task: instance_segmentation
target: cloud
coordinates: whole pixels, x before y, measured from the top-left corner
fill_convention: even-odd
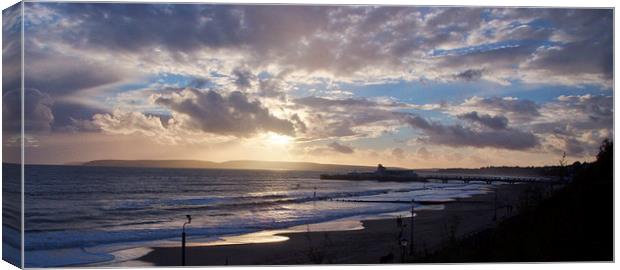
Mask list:
[[[127,64],[138,63],[154,69],[197,70],[214,69],[225,70],[227,76],[235,76],[240,86],[247,87],[246,74],[239,74],[235,67],[245,66],[253,75],[268,70],[275,73],[292,69],[298,78],[325,77],[347,82],[360,81],[418,80],[423,79],[443,81],[447,78],[470,80],[482,79],[503,84],[515,82],[579,85],[588,84],[609,85],[612,68],[609,57],[612,51],[612,10],[562,9],[540,9],[439,7],[435,8],[360,6],[287,6],[209,5],[91,4],[65,5],[54,3],[28,3],[31,38],[46,40],[50,47],[63,45],[63,52],[120,53]],[[59,23],[66,27],[51,27]]]
[[[35,89],[26,88],[24,91],[24,128],[26,132],[49,131],[54,120],[54,116],[51,109],[53,102],[49,95]]]
[[[307,126],[301,119],[298,114],[293,114],[291,117],[291,121],[294,123],[295,129],[302,133],[305,133],[307,130]]]
[[[200,89],[205,88],[211,84],[212,84],[212,81],[207,78],[197,77],[196,77],[192,79],[192,81],[188,84],[188,88],[189,87]]]
[[[425,159],[429,159],[433,157],[433,154],[429,151],[428,151],[426,147],[422,147],[417,150],[417,154],[420,158]]]
[[[127,69],[104,62],[90,60],[79,57],[63,55],[62,53],[36,48],[28,42],[26,46],[26,59],[29,63],[25,67],[25,80],[28,84],[28,87],[39,89],[48,93],[53,97],[61,97],[69,95],[79,91],[120,82],[128,78],[130,74]]]
[[[392,149],[392,153],[391,151],[392,156],[396,157],[397,159],[401,159],[401,160],[405,158],[405,153],[403,149],[397,147],[397,148]]]
[[[475,111],[459,115],[458,116],[459,119],[467,120],[484,126],[489,128],[498,130],[501,129],[506,129],[508,124],[508,118],[501,116],[493,116],[486,114],[479,114]]]
[[[454,78],[458,80],[469,81],[476,81],[481,79],[484,71],[484,69],[468,69],[460,73],[454,75]]]
[[[252,81],[256,77],[252,74],[250,70],[242,68],[238,68],[232,71],[235,78],[235,83],[240,89],[244,89],[248,88],[252,86]]]
[[[552,152],[559,153],[565,152],[569,155],[581,157],[586,156],[592,156],[596,154],[597,146],[601,143],[603,139],[613,137],[613,96],[593,95],[569,96],[561,95],[554,101],[543,105],[540,110],[541,116],[529,124],[531,130],[547,140],[547,150]]]
[[[246,95],[241,92],[236,91],[232,92],[228,95],[223,95],[213,90],[203,91],[187,88],[167,96],[160,96],[154,99],[155,103],[165,107],[172,111],[173,117],[182,123],[186,128],[200,130],[204,132],[225,135],[231,135],[239,137],[248,137],[260,131],[270,131],[287,135],[295,135],[294,123],[288,120],[278,118],[272,115],[270,111],[257,100],[252,101],[248,99]]]
[[[502,91],[513,93],[540,84],[595,87],[589,92],[608,87],[612,81],[613,9],[544,9],[363,6],[309,6],[211,5],[26,3],[28,34],[24,43],[27,54],[26,78],[28,86],[39,89],[25,110],[33,113],[31,131],[76,132],[104,132],[108,134],[139,134],[171,142],[207,137],[248,138],[264,132],[275,132],[296,137],[297,142],[320,143],[322,151],[340,151],[362,138],[420,136],[419,141],[429,144],[463,147],[564,151],[578,155],[586,155],[594,142],[613,133],[613,96],[562,96],[551,102],[503,96]],[[381,95],[386,83],[395,83],[398,91],[413,81],[430,82],[443,87],[480,86],[481,96],[490,88],[497,97],[471,97],[458,104],[412,104],[384,97],[356,98],[359,94]],[[19,87],[19,56],[7,54],[3,63],[5,67],[3,94]],[[5,40],[3,53],[18,52],[21,44]],[[370,84],[385,84],[375,90],[364,92]],[[140,86],[155,79],[160,86]],[[5,24],[3,31],[10,35],[13,29]],[[441,151],[431,149],[437,158]],[[390,89],[384,95],[397,94]],[[354,149],[357,155],[366,150]],[[133,87],[149,88],[129,91]],[[501,88],[513,84],[515,88]]]
[[[18,3],[2,11],[2,69],[2,82],[3,94],[9,91],[21,88],[21,69],[22,65],[21,60],[21,21],[21,4]]]
[[[349,146],[343,145],[337,142],[333,142],[327,145],[333,151],[345,154],[350,154],[354,153],[354,149],[353,148]]]
[[[28,19],[34,22],[39,22],[40,27],[49,22],[37,18],[38,13],[50,12],[63,15],[64,20],[80,26],[72,31],[61,31],[60,38],[82,48],[91,47],[128,53],[139,53],[153,49],[164,51],[191,53],[206,48],[229,48],[242,49],[246,47],[254,51],[268,53],[273,45],[277,44],[274,50],[280,49],[291,41],[296,41],[309,32],[325,24],[328,9],[320,7],[310,9],[300,6],[199,5],[132,4],[128,5],[123,3],[66,5],[51,3],[28,5],[33,11]],[[89,20],[80,20],[86,16]]]
[[[110,112],[110,111],[81,104],[63,101],[60,101],[55,101],[51,109],[54,116],[54,122],[52,128],[55,131],[63,132],[66,131],[74,132],[87,131],[85,132],[99,131],[99,129],[89,123],[94,115],[99,114],[105,114]]]
[[[319,145],[313,145],[304,147],[299,149],[300,153],[307,154],[318,157],[323,157],[333,155],[333,153],[343,154],[350,156],[356,152],[353,147],[342,144],[337,141],[333,141],[326,145],[321,144]]]
[[[579,155],[583,154],[584,150],[583,143],[575,139],[569,138],[565,139],[565,143],[564,147],[568,155],[573,156]]]
[[[559,46],[538,48],[528,61],[524,62],[521,67],[529,72],[524,73],[524,79],[531,82],[546,83],[558,81],[564,81],[564,84],[601,84],[607,88],[611,87],[613,76],[613,49],[611,45],[611,38],[608,41],[592,43],[590,40],[570,43]]]
[[[450,125],[445,125],[438,122],[430,122],[419,116],[400,111],[403,108],[413,108],[409,104],[387,101],[376,101],[365,99],[330,99],[314,97],[307,97],[294,100],[297,106],[309,107],[332,120],[337,121],[328,121],[320,117],[306,119],[312,126],[317,126],[322,133],[314,134],[320,137],[357,137],[370,136],[361,132],[368,126],[371,131],[376,124],[378,129],[386,132],[391,129],[396,130],[404,124],[411,126],[422,131],[424,135],[420,140],[429,143],[459,147],[469,146],[474,147],[487,147],[517,150],[528,150],[539,146],[539,140],[533,133],[508,127],[509,121],[507,117],[500,115],[481,114],[476,111],[456,114],[457,118],[464,120],[475,125],[469,127],[458,124]],[[504,113],[524,118],[531,118],[538,114],[538,105],[528,100],[519,100],[511,98],[473,98],[468,101],[468,108],[475,107],[480,108],[484,107],[497,113]]]
[[[291,109],[299,110],[303,111],[305,116],[304,120],[308,127],[307,132],[304,134],[308,140],[313,139],[318,139],[352,137],[375,137],[392,130],[401,125],[400,120],[402,113],[393,110],[401,108],[407,107],[407,104],[392,102],[382,102],[365,99],[329,99],[310,96],[292,100],[293,105]]]
[[[15,90],[7,91],[3,89],[2,104],[2,130],[6,138],[8,134],[22,133],[21,132],[21,92],[19,89]]]
[[[34,40],[25,40],[25,59],[28,63],[24,68],[24,81],[28,88],[33,89],[45,96],[46,107],[51,110],[50,114],[54,120],[51,127],[52,131],[81,131],[84,130],[71,126],[75,121],[90,120],[92,116],[98,113],[105,113],[112,110],[106,108],[101,97],[118,90],[114,86],[142,76],[140,72],[130,72],[127,68],[113,65],[107,60],[98,60],[72,55],[66,55]],[[38,99],[30,103],[26,98],[25,110],[39,110]],[[31,132],[41,132],[50,128],[42,129],[31,129]]]
[[[435,122],[430,122],[418,116],[412,116],[405,120],[410,125],[415,128],[421,129],[427,136],[421,140],[431,143],[456,147],[463,147],[467,146],[480,148],[489,147],[516,150],[524,150],[531,149],[539,145],[537,137],[531,133],[513,129],[493,130],[474,130],[457,124],[453,125],[445,125]]]
[[[613,96],[592,95],[588,95],[578,96],[559,96],[556,101],[545,104],[541,109],[541,117],[531,123],[537,132],[545,133],[568,134],[579,132],[604,129],[609,130],[613,127]]]
[[[24,130],[27,134],[42,132],[50,132],[54,120],[54,116],[51,109],[53,102],[51,98],[46,94],[36,89],[25,88],[23,99],[24,108],[23,112],[24,120]],[[21,129],[22,110],[21,112],[21,91],[19,89],[6,92],[3,96],[3,130],[11,132],[19,132]]]
[[[97,114],[93,116],[93,123],[104,131],[113,134],[117,134],[128,135],[138,133],[148,136],[157,137],[167,134],[166,128],[158,117],[149,115],[146,115],[139,112],[126,112],[117,110],[110,114]]]
[[[110,113],[97,113],[89,120],[77,118],[70,118],[71,125],[65,127],[64,131],[102,131],[109,134],[118,134],[123,135],[140,134],[152,138],[157,142],[167,144],[186,144],[212,142],[224,142],[232,138],[250,138],[261,132],[273,132],[291,136],[295,135],[295,128],[303,130],[304,124],[295,114],[289,120],[276,117],[257,100],[249,100],[246,94],[236,91],[225,95],[213,90],[200,90],[192,88],[169,90],[150,95],[150,102],[166,109],[163,113],[148,113],[116,109]]]
[[[610,127],[613,122],[613,117],[614,113],[613,106],[613,96],[592,95],[575,96],[567,96],[563,95],[558,97],[558,100],[566,110],[576,112],[576,114],[572,114],[571,117],[580,116],[586,116],[587,121],[602,124],[602,127]]]
[[[285,92],[284,88],[285,82],[283,82],[282,77],[278,76],[279,77],[272,78],[260,79],[258,87],[258,95],[262,97],[272,98],[276,98],[285,99]]]
[[[530,121],[535,118],[540,116],[540,105],[531,100],[525,99],[521,99],[510,97],[486,97],[486,98],[474,96],[475,97],[468,98],[460,104],[448,108],[453,114],[458,115],[474,111],[479,112],[484,112],[485,114],[500,115],[506,118],[512,122],[518,123]]]
[[[351,98],[345,99],[330,99],[311,96],[295,99],[295,104],[300,105],[311,107],[318,109],[330,109],[358,107],[374,107],[380,104],[366,99],[355,99]]]
[[[553,71],[554,75],[563,74],[567,74],[577,76],[584,74],[597,74],[601,76],[605,79],[611,79],[613,75],[613,49],[609,42],[599,42],[590,45],[590,41],[582,41],[568,43],[562,46],[550,47],[541,47],[534,53],[530,61],[525,64],[528,69],[540,71]]]

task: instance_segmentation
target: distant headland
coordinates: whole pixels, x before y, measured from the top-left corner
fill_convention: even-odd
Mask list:
[[[217,162],[196,160],[96,160],[72,165],[110,167],[127,167],[150,168],[175,168],[198,169],[234,169],[257,170],[295,170],[318,171],[374,171],[374,166],[353,165],[331,164],[326,164],[307,162],[268,161],[248,160],[237,160],[221,162]]]
[[[96,160],[85,162],[75,162],[64,165],[83,166],[112,167],[160,168],[189,169],[230,169],[253,170],[293,170],[327,172],[346,172],[363,173],[376,172],[377,166],[338,164],[326,164],[310,162],[278,161],[240,160],[236,160],[220,162],[197,160],[130,160],[108,159],[106,160]],[[472,174],[499,175],[530,176],[556,176],[562,168],[559,166],[540,166],[536,167],[532,166],[527,167],[511,166],[488,166],[490,167],[472,168],[437,168],[415,169],[416,172],[425,173]],[[568,166],[564,169],[570,171],[582,166],[587,166],[587,163],[576,163]],[[409,168],[397,167],[391,167],[392,169],[401,172],[410,170]]]

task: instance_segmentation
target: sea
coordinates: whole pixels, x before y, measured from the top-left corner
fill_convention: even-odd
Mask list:
[[[157,245],[179,245],[182,227],[187,220],[186,215],[191,215],[191,223],[186,225],[188,243],[201,243],[216,242],[227,237],[288,228],[306,224],[315,224],[409,214],[412,204],[395,202],[428,201],[449,201],[489,192],[489,186],[481,183],[433,183],[321,180],[319,171],[185,169],[137,168],[70,166],[26,165],[24,178],[25,200],[24,243],[26,267],[49,267],[83,265],[116,265],[120,262],[134,260],[145,254],[129,252],[123,255],[119,251]],[[442,205],[413,204],[417,210],[441,211]],[[18,239],[18,230],[2,226],[5,237]]]

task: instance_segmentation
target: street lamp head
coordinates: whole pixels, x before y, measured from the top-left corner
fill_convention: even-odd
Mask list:
[[[190,224],[191,222],[191,215],[186,215],[188,222],[187,220],[187,224]]]
[[[406,247],[408,244],[408,240],[405,238],[401,238],[400,240],[400,244],[402,247]]]

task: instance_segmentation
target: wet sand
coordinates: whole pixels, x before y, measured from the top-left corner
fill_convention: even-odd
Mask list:
[[[517,213],[517,206],[519,202],[519,195],[529,186],[525,184],[497,185],[497,205],[499,209],[495,210],[495,192],[479,195],[445,204],[445,209],[437,211],[418,211],[414,219],[413,255],[408,245],[404,253],[398,243],[401,231],[395,218],[362,221],[364,229],[343,231],[311,231],[276,234],[288,238],[288,240],[264,243],[234,244],[207,246],[192,246],[187,248],[187,265],[194,266],[221,265],[283,265],[306,264],[357,264],[400,263],[403,255],[407,259],[425,255],[454,240],[496,225],[497,221]],[[152,251],[138,259],[140,262],[162,266],[178,266],[181,262],[181,247],[151,247]],[[410,240],[410,216],[406,215],[403,220],[402,239]],[[507,205],[513,206],[510,213]],[[496,211],[497,219],[493,220]]]

